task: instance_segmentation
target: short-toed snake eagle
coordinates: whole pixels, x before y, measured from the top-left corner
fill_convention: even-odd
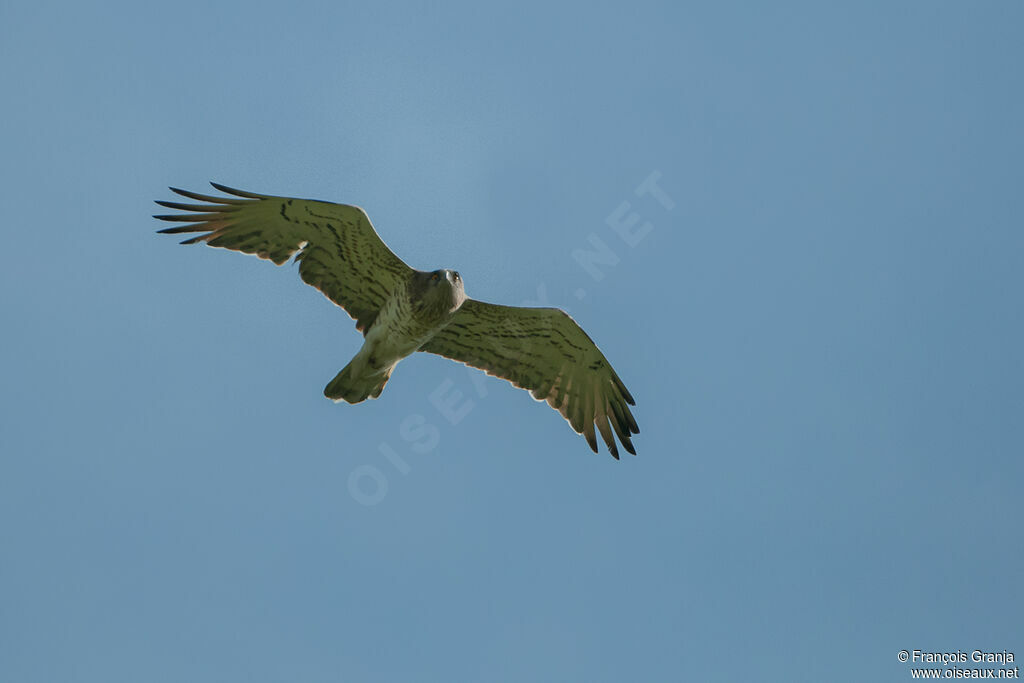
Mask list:
[[[495,305],[467,298],[459,272],[451,270],[418,271],[405,264],[380,239],[362,208],[320,201],[269,196],[212,184],[230,197],[213,197],[171,187],[173,192],[203,204],[156,201],[162,206],[188,213],[155,216],[162,220],[189,223],[159,231],[163,233],[201,233],[181,243],[200,243],[253,254],[281,265],[296,253],[300,277],[349,313],[366,339],[360,351],[323,390],[327,398],[355,403],[379,396],[398,362],[416,351],[430,352],[479,368],[529,391],[536,400],[543,400],[561,413],[577,433],[581,433],[596,453],[595,424],[613,457],[619,456],[612,430],[629,453],[636,454],[630,436],[640,432],[629,408],[635,401],[601,351],[571,317],[557,308],[530,308]]]

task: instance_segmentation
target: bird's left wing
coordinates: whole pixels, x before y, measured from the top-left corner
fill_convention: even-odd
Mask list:
[[[215,197],[173,188],[174,193],[205,203],[197,204],[157,201],[162,206],[190,213],[155,216],[160,220],[190,223],[159,231],[163,233],[203,233],[181,242],[187,244],[205,242],[209,245],[254,254],[281,266],[298,250],[299,273],[303,281],[317,288],[331,300],[346,310],[357,322],[357,328],[365,334],[394,288],[404,284],[412,270],[387,247],[377,234],[364,211],[358,207],[321,201],[297,199],[251,193],[211,183],[216,188],[232,197]]]
[[[627,452],[636,455],[630,436],[640,432],[629,408],[635,402],[623,383],[600,350],[572,318],[559,309],[510,307],[485,303],[469,299],[460,308],[450,323],[420,349],[452,359],[483,370],[529,391],[535,399],[545,401],[562,414],[576,432],[584,434],[589,446],[597,453],[595,423],[613,457],[618,458],[618,450],[608,421]]]

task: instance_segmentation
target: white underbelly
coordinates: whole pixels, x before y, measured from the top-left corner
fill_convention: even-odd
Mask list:
[[[421,329],[421,325],[417,325],[405,303],[396,298],[392,298],[384,306],[368,332],[362,348],[356,358],[367,373],[388,373],[399,361],[415,352],[421,345],[427,341],[435,330]]]
[[[389,368],[418,349],[421,343],[418,339],[409,339],[403,336],[401,331],[385,325],[375,325],[364,341],[363,350],[367,352],[372,365],[376,368]]]

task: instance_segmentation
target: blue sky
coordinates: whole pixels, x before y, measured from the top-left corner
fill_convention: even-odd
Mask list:
[[[0,4],[0,79],[5,97],[0,176],[10,254],[0,272],[5,327],[0,339],[0,681],[346,681],[901,680],[911,675],[898,650],[1024,650],[1021,639],[1024,448],[1021,185],[1024,150],[1020,3],[540,4],[216,3],[51,3],[12,1]],[[595,455],[555,412],[508,385],[426,354],[403,361],[380,400],[353,407],[325,401],[321,389],[360,347],[351,321],[287,267],[157,236],[152,199],[169,199],[168,184],[202,191],[207,180],[268,193],[360,204],[389,245],[416,268],[457,267],[472,297],[509,304],[540,302],[568,309],[601,347],[637,399],[638,458]],[[595,278],[572,254],[597,240],[613,254]],[[608,223],[634,214],[643,238],[629,245]],[[456,425],[430,399],[439,390],[465,410]],[[652,174],[669,201],[635,191]]]

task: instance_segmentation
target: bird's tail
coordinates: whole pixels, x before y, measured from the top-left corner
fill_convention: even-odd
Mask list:
[[[369,398],[377,399],[390,377],[391,372],[390,368],[385,371],[364,372],[359,375],[353,375],[353,361],[340,371],[326,387],[323,394],[334,401],[343,400],[351,404],[359,403]]]

